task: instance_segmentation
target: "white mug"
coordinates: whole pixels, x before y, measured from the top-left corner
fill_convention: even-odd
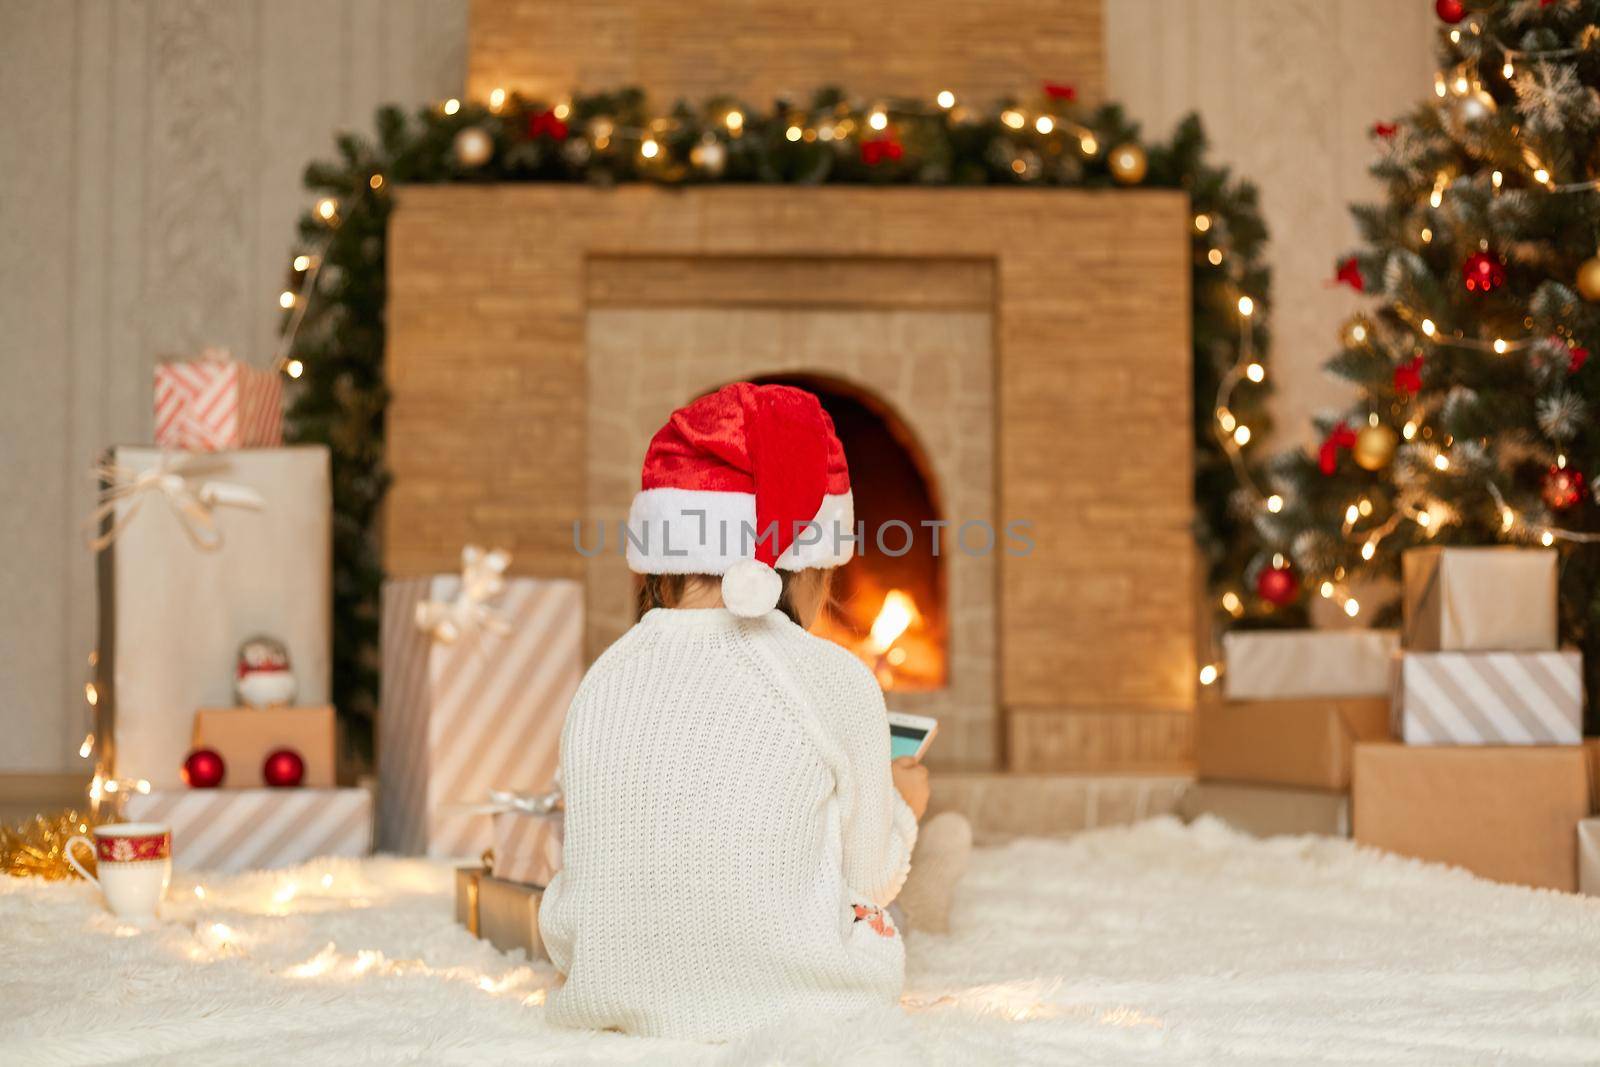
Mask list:
[[[76,836],[69,840],[64,850],[65,858],[80,875],[100,888],[110,910],[120,918],[136,922],[153,920],[170,881],[171,871],[171,833],[169,827],[152,823],[122,823],[96,826],[92,838]],[[73,851],[80,843],[95,850],[99,878],[90,875],[74,856]]]

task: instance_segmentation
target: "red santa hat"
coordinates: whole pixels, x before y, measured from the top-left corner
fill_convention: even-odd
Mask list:
[[[794,387],[740,382],[725,387],[676,411],[649,444],[643,468],[641,489],[631,506],[625,552],[631,569],[638,573],[694,573],[723,575],[723,601],[732,613],[753,618],[774,609],[782,588],[775,568],[792,571],[841,565],[853,555],[854,518],[848,471],[842,447],[831,420],[814,395]]]

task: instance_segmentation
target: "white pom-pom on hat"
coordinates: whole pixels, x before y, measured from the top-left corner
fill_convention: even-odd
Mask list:
[[[721,589],[724,606],[734,615],[746,618],[755,618],[766,614],[776,607],[782,591],[782,579],[772,567],[755,559],[743,559],[732,564],[722,578]]]

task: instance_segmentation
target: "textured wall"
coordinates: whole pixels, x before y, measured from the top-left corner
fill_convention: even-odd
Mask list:
[[[149,368],[158,355],[217,341],[260,360],[270,354],[282,267],[303,197],[297,179],[305,161],[328,152],[334,129],[364,126],[379,100],[418,103],[459,92],[466,72],[466,0],[0,0],[0,328],[0,492],[0,732],[0,771],[70,769],[82,725],[81,690],[94,617],[90,566],[77,527],[92,498],[84,471],[98,445],[149,439]],[[1328,394],[1318,370],[1352,295],[1323,287],[1332,257],[1352,239],[1344,203],[1366,194],[1367,126],[1429,91],[1431,5],[1387,0],[1116,0],[1105,4],[1107,97],[1122,100],[1156,133],[1189,108],[1200,108],[1221,157],[1260,182],[1276,240],[1279,410],[1288,437]],[[203,117],[182,110],[193,102],[208,105]]]
[[[280,314],[277,302],[297,215],[308,202],[298,180],[307,161],[330,152],[334,130],[365,129],[383,100],[414,104],[459,92],[465,71],[466,0],[60,0],[0,0],[0,357],[0,634],[0,771],[72,769],[85,723],[82,694],[93,630],[92,562],[78,528],[93,503],[88,467],[100,446],[151,440],[150,368],[159,357],[218,343],[256,362],[270,359]]]

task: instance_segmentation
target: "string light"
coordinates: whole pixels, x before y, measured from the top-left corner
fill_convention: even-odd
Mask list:
[[[1223,254],[1221,250],[1217,248],[1213,248],[1208,251],[1207,256],[1208,261],[1214,266],[1220,266],[1223,260]]]
[[[78,752],[79,758],[88,758],[93,750],[95,738],[93,733],[89,732],[85,737],[79,748]]]
[[[1272,513],[1278,513],[1282,510],[1284,503],[1282,496],[1278,494],[1273,494],[1267,498],[1266,503],[1267,510]]]
[[[1405,440],[1410,441],[1415,437],[1418,429],[1416,421],[1409,421],[1402,426],[1402,435]]]
[[[303,254],[295,256],[292,264],[293,268],[296,272],[304,272],[311,266],[312,260],[310,256]]]
[[[1025,117],[1018,111],[1014,109],[1009,109],[1002,112],[1000,117],[1003,124],[1013,129],[1021,129],[1025,124]]]
[[[951,91],[947,89],[939,92],[936,97],[936,102],[938,106],[946,110],[953,108],[956,102],[955,94]]]
[[[1502,68],[1502,74],[1505,79],[1509,80],[1515,75],[1515,66],[1509,58],[1504,64]]]
[[[1501,518],[1502,522],[1502,530],[1508,531],[1512,529],[1515,524],[1516,518],[1514,511],[1508,506],[1503,506]]]
[[[1220,670],[1216,664],[1207,664],[1199,670],[1199,681],[1202,686],[1209,686],[1215,683],[1220,675]]]
[[[95,706],[98,702],[98,691],[96,685],[92,682],[85,683],[85,699],[90,706]]]
[[[302,375],[304,370],[304,366],[301,360],[295,358],[288,361],[285,366],[285,371],[291,379],[299,379]]]
[[[504,105],[507,98],[506,89],[497,87],[490,92],[489,97],[489,105],[492,110],[498,112]]]
[[[1334,586],[1331,581],[1325,580],[1321,583],[1319,590],[1321,597],[1325,599],[1331,599],[1334,593]]]
[[[1507,342],[1503,339],[1497,338],[1493,343],[1493,349],[1496,354],[1505,354],[1508,349]]]
[[[369,179],[369,187],[375,191],[381,189],[384,184],[385,179],[381,174],[375,173]]]
[[[1554,536],[1552,532],[1546,529],[1541,536],[1540,540],[1542,545],[1546,547],[1551,547],[1554,542]]]
[[[1048,135],[1054,130],[1054,121],[1049,115],[1041,115],[1036,119],[1035,126],[1038,133],[1042,135]]]
[[[728,111],[724,117],[724,122],[728,130],[735,133],[741,132],[744,125],[745,118],[742,112],[736,109]]]
[[[1098,150],[1098,143],[1095,137],[1089,134],[1084,134],[1080,139],[1080,149],[1086,155],[1093,156]]]
[[[1235,418],[1229,410],[1225,408],[1220,408],[1217,413],[1217,418],[1220,426],[1225,433],[1231,433],[1237,424]]]
[[[1265,370],[1262,364],[1258,362],[1253,362],[1246,367],[1246,376],[1252,383],[1259,383],[1263,381],[1265,376]]]
[[[1210,230],[1212,224],[1209,215],[1202,213],[1195,216],[1193,222],[1195,230],[1200,233],[1204,233]]]
[[[552,110],[554,115],[557,119],[566,120],[569,116],[571,111],[570,102],[563,101],[556,104]]]
[[[1430,338],[1434,337],[1437,332],[1437,328],[1431,318],[1424,318],[1421,324],[1421,328],[1423,333]]]
[[[1362,545],[1361,554],[1363,560],[1369,561],[1374,558],[1377,544],[1376,540],[1369,540]]]
[[[1498,190],[1502,187],[1503,181],[1503,173],[1499,170],[1494,170],[1491,175],[1491,181],[1494,188]]]
[[[652,138],[647,138],[641,143],[640,150],[640,155],[646,159],[653,159],[660,153],[660,147],[657,141]]]
[[[317,213],[324,221],[330,221],[337,215],[337,202],[330,198],[323,198],[317,205]]]
[[[461,105],[459,99],[451,98],[445,101],[442,108],[444,115],[453,116],[459,112]]]
[[[1241,296],[1238,300],[1237,306],[1239,313],[1243,316],[1248,318],[1253,314],[1254,306],[1253,300],[1248,296]]]
[[[803,130],[798,125],[790,125],[786,131],[786,139],[791,142],[798,142],[803,135]]]
[[[1550,175],[1549,171],[1542,167],[1534,169],[1533,177],[1536,182],[1542,185],[1548,185],[1550,181]]]
[[[1435,456],[1433,463],[1437,470],[1442,471],[1448,470],[1450,466],[1447,456],[1441,453]]]
[[[1238,445],[1242,446],[1248,443],[1251,438],[1251,432],[1249,427],[1241,424],[1234,429],[1233,438]]]
[[[286,309],[294,308],[296,301],[295,295],[292,291],[286,290],[281,293],[278,301],[281,308]]]
[[[1357,504],[1351,504],[1346,508],[1345,520],[1346,524],[1353,526],[1358,520],[1361,514],[1360,510]]]
[[[1344,603],[1343,607],[1347,616],[1353,618],[1358,615],[1360,608],[1358,601],[1353,598],[1349,598]]]
[[[1221,599],[1222,607],[1231,614],[1237,615],[1242,612],[1243,606],[1241,599],[1236,593],[1230,590],[1224,593]]]

